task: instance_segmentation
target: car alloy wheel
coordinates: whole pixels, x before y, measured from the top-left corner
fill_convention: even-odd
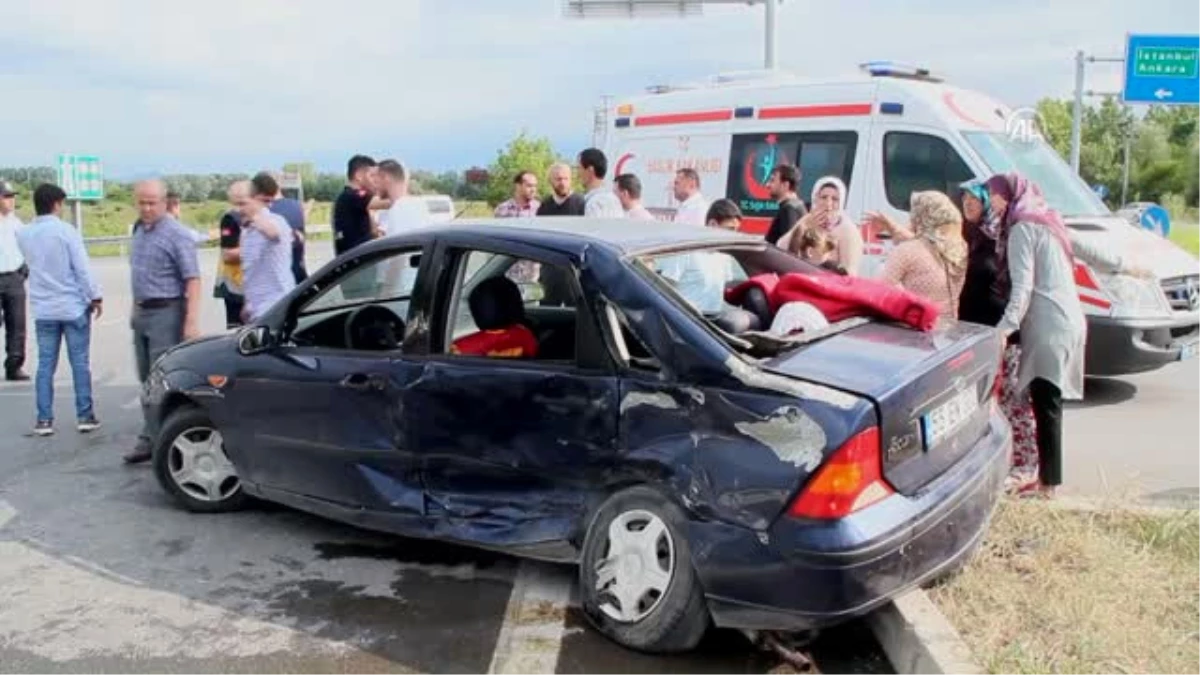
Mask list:
[[[706,601],[692,562],[691,548],[685,534],[688,516],[679,505],[655,488],[640,485],[625,488],[611,495],[591,514],[580,552],[579,581],[581,607],[589,622],[604,635],[627,648],[654,653],[672,653],[690,650],[698,644],[711,623]]]
[[[168,468],[172,481],[189,496],[199,501],[215,503],[228,500],[242,488],[235,468],[225,454],[223,438],[219,431],[210,427],[191,427],[176,436],[168,450]]]
[[[652,612],[662,600],[671,583],[675,564],[675,545],[669,530],[659,517],[645,510],[633,510],[622,513],[612,520],[608,528],[606,554],[596,567],[595,587],[601,598],[600,610],[618,622],[632,623],[640,620]]]

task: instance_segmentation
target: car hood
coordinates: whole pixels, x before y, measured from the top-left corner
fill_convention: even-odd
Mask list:
[[[1151,269],[1160,280],[1198,274],[1198,259],[1164,237],[1131,224],[1119,216],[1098,216],[1094,217],[1071,217],[1066,219],[1066,223],[1080,238],[1130,257],[1133,263]]]
[[[159,363],[164,371],[170,371],[182,368],[196,369],[209,362],[216,363],[218,358],[227,353],[232,347],[235,337],[228,334],[217,334],[204,336],[176,345],[163,354]]]

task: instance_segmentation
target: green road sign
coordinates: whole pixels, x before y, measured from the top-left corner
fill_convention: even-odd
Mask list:
[[[104,198],[104,189],[102,165],[98,157],[85,155],[58,155],[58,184],[67,194],[69,199],[76,200],[100,200]]]
[[[1148,46],[1137,48],[1135,55],[1135,71],[1137,75],[1146,76],[1192,78],[1197,77],[1197,65],[1198,49],[1167,47],[1152,47]]]

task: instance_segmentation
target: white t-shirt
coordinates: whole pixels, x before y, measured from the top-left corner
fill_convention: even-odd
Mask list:
[[[602,186],[589,191],[585,196],[585,216],[589,217],[612,218],[625,218],[626,214],[616,194],[609,188]]]
[[[706,218],[709,207],[708,202],[698,191],[679,205],[673,221],[677,222],[701,226],[706,226]]]
[[[425,202],[412,196],[405,196],[394,202],[391,207],[381,214],[381,224],[387,236],[394,236],[426,226],[429,222],[429,215],[427,206]]]

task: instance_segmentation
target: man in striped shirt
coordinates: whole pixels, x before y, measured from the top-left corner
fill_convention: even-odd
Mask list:
[[[273,195],[263,193],[248,181],[238,181],[230,190],[233,205],[243,217],[240,247],[245,303],[242,320],[247,323],[255,322],[296,285],[292,270],[292,230],[284,218],[270,211],[269,204]]]

